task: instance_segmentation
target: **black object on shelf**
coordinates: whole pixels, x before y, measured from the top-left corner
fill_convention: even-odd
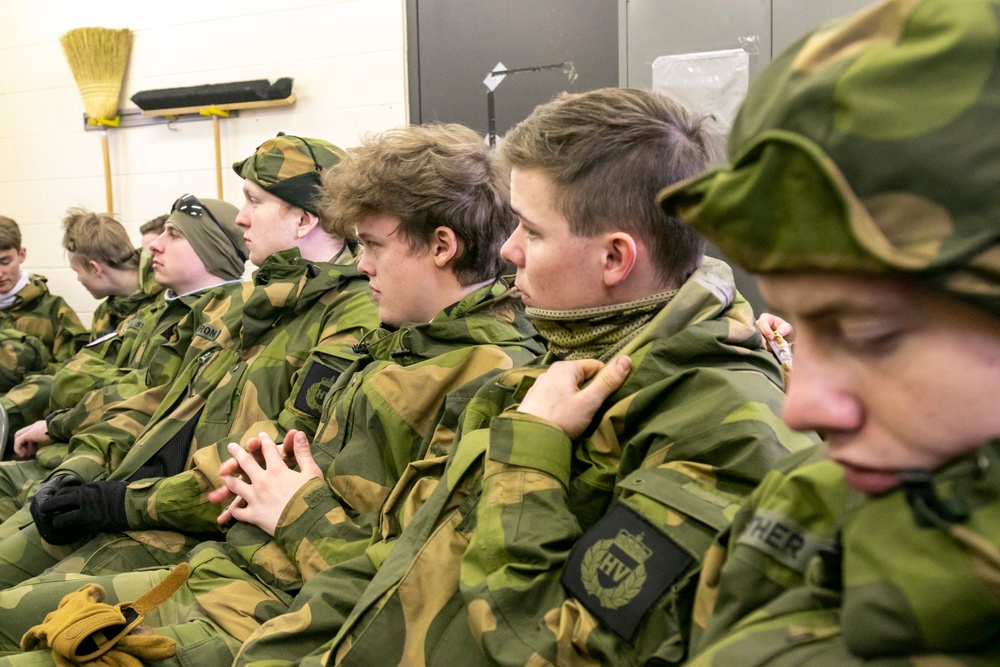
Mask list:
[[[265,79],[226,83],[141,91],[136,93],[129,99],[144,111],[216,105],[246,102],[285,99],[291,95],[293,79],[288,77],[278,78],[273,84]]]

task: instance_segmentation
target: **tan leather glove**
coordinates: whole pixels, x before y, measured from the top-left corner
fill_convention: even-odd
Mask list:
[[[79,665],[117,667],[142,667],[142,660],[159,660],[176,655],[174,639],[153,634],[149,628],[141,625],[147,614],[166,600],[187,580],[190,569],[187,563],[181,563],[167,577],[135,602],[112,605],[104,603],[105,591],[99,584],[89,584],[63,598],[57,609],[46,616],[43,622],[27,631],[20,642],[22,651],[51,648],[53,659],[58,667],[74,667]]]

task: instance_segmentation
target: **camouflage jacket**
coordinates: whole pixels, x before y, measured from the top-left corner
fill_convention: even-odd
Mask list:
[[[37,338],[42,341],[51,356],[50,369],[54,372],[59,365],[74,354],[87,338],[88,332],[70,306],[60,297],[50,293],[47,286],[47,279],[42,276],[31,274],[27,285],[18,292],[12,305],[8,308],[0,310],[0,328],[13,328]]]
[[[144,308],[120,325],[114,339],[106,341],[90,355],[78,355],[53,377],[53,390],[49,406],[48,428],[50,436],[57,442],[68,442],[73,435],[101,421],[109,408],[150,388],[168,385],[177,377],[194,334],[195,317],[190,316],[192,312],[200,312],[203,305],[239,290],[239,283],[225,282],[209,289],[186,295],[160,299]],[[113,353],[109,362],[106,356]]]
[[[126,498],[129,519],[134,527],[171,527],[184,532],[219,530],[209,510],[219,508],[207,504],[202,514],[191,512],[187,500],[219,485],[216,466],[230,441],[265,430],[275,433],[274,421],[311,432],[316,428],[320,407],[302,409],[294,403],[324,378],[341,373],[358,356],[351,349],[368,330],[377,327],[377,312],[367,290],[366,280],[356,268],[356,257],[347,249],[332,262],[312,262],[301,259],[297,250],[282,251],[267,258],[238,296],[228,295],[200,305],[197,327],[180,374],[170,386],[153,388],[119,404],[114,415],[72,439],[73,457],[60,468],[72,470],[87,479],[133,480]],[[207,479],[202,465],[191,466],[193,452],[207,448],[216,470]],[[130,430],[135,414],[153,412],[133,446]],[[331,359],[335,365],[325,375],[314,367]],[[327,352],[321,361],[310,352],[319,345]]]
[[[982,447],[973,460],[963,460],[933,475],[873,499],[848,489],[840,467],[829,461],[812,461],[788,473],[775,473],[762,484],[729,534],[737,540],[727,546],[724,568],[714,568],[698,595],[713,612],[701,645],[703,649],[690,664],[697,667],[722,666],[859,665],[910,666],[944,664],[956,666],[1000,664],[1000,602],[994,584],[1000,576],[1000,439]]]
[[[50,353],[38,338],[12,328],[0,329],[0,394],[11,390],[27,380],[25,378],[40,378],[42,384],[48,384],[46,372],[48,372],[51,358]],[[13,429],[19,428],[21,424],[14,424]]]
[[[346,371],[328,393],[316,436],[311,440],[315,462],[326,471],[326,480],[315,479],[305,485],[288,504],[275,531],[274,545],[257,527],[237,522],[226,535],[229,546],[260,580],[282,590],[294,590],[320,570],[364,552],[374,537],[379,511],[387,496],[411,461],[446,454],[457,418],[475,389],[500,372],[527,363],[543,352],[516,296],[502,280],[474,291],[436,316],[429,324],[410,324],[392,332],[381,328],[362,341],[363,356]]]
[[[154,280],[150,261],[144,261],[139,268],[139,288],[130,295],[109,297],[95,309],[90,336],[90,343],[56,370],[55,375],[31,375],[0,398],[0,404],[7,410],[11,431],[46,417],[53,411],[72,407],[78,403],[86,392],[108,384],[87,371],[80,377],[75,370],[79,365],[96,363],[114,368],[130,366],[136,361],[130,358],[120,359],[121,330],[115,333],[126,319],[130,318],[143,308],[159,301],[163,288]]]
[[[386,502],[380,526],[385,543],[375,544],[366,554],[320,573],[303,588],[288,614],[267,624],[245,645],[238,662],[277,664],[316,648],[302,664],[450,664],[638,664],[655,655],[672,664],[685,657],[687,623],[701,558],[744,497],[781,458],[811,441],[788,430],[777,416],[782,399],[779,368],[761,349],[749,307],[736,297],[730,269],[710,259],[625,349],[634,363],[627,381],[609,400],[585,436],[573,441],[547,422],[512,411],[546,365],[506,372],[479,392],[467,407],[440,483],[434,486],[443,458],[411,466]]]

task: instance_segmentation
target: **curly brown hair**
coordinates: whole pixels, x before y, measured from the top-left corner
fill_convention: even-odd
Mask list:
[[[476,132],[459,124],[429,124],[397,128],[366,137],[358,147],[348,150],[347,158],[325,172],[323,192],[319,207],[324,226],[328,232],[348,238],[355,236],[357,224],[373,216],[388,216],[398,219],[400,232],[414,250],[427,247],[435,229],[441,225],[452,230],[463,245],[452,269],[461,285],[469,285],[495,278],[501,274],[505,265],[499,254],[500,248],[514,228],[515,218],[509,204],[509,176],[492,158],[490,151]]]

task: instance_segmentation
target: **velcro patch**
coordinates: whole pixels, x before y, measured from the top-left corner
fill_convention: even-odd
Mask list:
[[[752,547],[768,555],[775,560],[798,572],[805,573],[809,561],[819,550],[831,541],[806,530],[786,516],[766,510],[758,510],[753,517],[739,538],[738,543]]]
[[[128,327],[131,329],[137,329],[137,330],[141,329],[145,326],[145,322],[137,318],[132,318],[129,322]]]
[[[214,341],[218,338],[221,333],[221,329],[207,324],[203,324],[198,327],[196,334],[198,336],[203,337],[209,340]]]
[[[319,417],[325,397],[339,375],[334,369],[317,362],[312,364],[307,373],[301,389],[296,398],[294,406],[299,410],[314,417]]]
[[[598,619],[624,640],[631,641],[647,611],[694,561],[693,557],[672,539],[630,507],[622,503],[617,503],[573,546],[561,579],[562,584]]]

